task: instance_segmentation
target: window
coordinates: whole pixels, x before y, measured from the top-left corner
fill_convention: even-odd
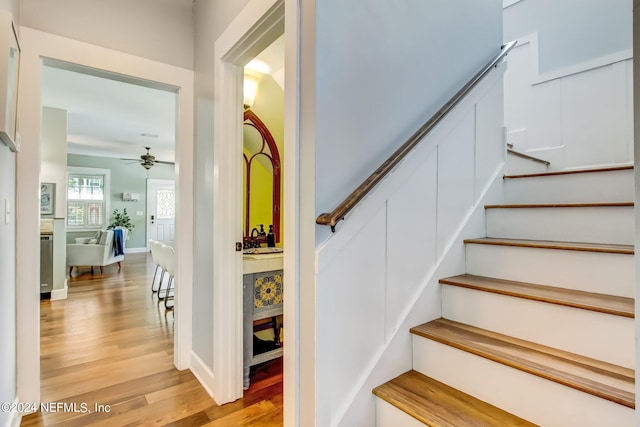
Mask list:
[[[175,189],[157,189],[156,198],[156,213],[158,219],[173,219],[175,216]]]
[[[107,224],[108,202],[110,171],[105,169],[83,168],[68,167],[68,174],[67,197],[67,227],[77,229],[95,229],[104,228]]]

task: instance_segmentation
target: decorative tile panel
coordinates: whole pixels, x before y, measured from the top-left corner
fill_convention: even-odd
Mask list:
[[[282,274],[275,274],[273,275],[267,275],[256,278],[254,285],[254,305],[256,308],[267,307],[279,304],[283,302],[283,295]]]

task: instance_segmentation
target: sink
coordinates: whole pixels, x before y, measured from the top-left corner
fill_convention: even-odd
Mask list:
[[[262,247],[258,248],[253,248],[245,249],[243,250],[243,254],[268,254],[281,253],[283,252],[283,248],[277,247]]]

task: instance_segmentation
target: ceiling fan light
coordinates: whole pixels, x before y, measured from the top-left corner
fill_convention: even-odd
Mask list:
[[[140,164],[147,170],[149,170],[154,164],[151,162],[144,162]]]

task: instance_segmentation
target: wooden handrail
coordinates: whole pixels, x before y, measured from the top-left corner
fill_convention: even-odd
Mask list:
[[[500,47],[501,51],[495,56],[476,74],[439,110],[377,169],[357,188],[348,196],[330,213],[323,213],[317,217],[316,224],[330,226],[332,231],[335,232],[335,226],[342,219],[397,165],[405,158],[407,154],[415,148],[420,142],[454,107],[495,67],[500,64],[509,51],[516,45],[517,41],[512,41]]]

